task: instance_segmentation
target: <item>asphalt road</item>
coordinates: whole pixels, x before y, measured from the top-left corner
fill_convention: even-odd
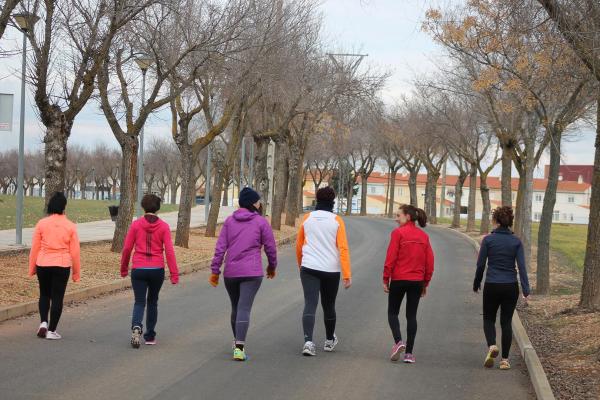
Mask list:
[[[164,286],[159,304],[158,345],[132,349],[129,344],[130,317],[133,299],[129,291],[66,308],[59,328],[63,341],[49,341],[36,338],[37,316],[0,323],[0,399],[23,399],[229,399],[485,399],[496,397],[517,400],[534,398],[523,363],[516,349],[511,353],[512,371],[486,370],[482,367],[485,350],[481,317],[481,298],[471,292],[475,256],[472,247],[460,236],[440,228],[427,228],[436,254],[436,271],[427,297],[422,300],[419,310],[419,329],[414,352],[418,362],[413,365],[388,362],[388,353],[393,341],[387,325],[386,297],[380,286],[381,271],[389,234],[394,226],[393,222],[381,219],[349,218],[347,224],[355,284],[348,290],[341,289],[337,304],[339,345],[333,354],[321,351],[324,338],[321,310],[318,315],[315,337],[320,351],[314,358],[300,356],[302,344],[301,316],[303,300],[293,249],[289,246],[281,251],[279,274],[274,281],[265,281],[255,301],[247,344],[248,362],[231,362],[231,335],[229,323],[229,304],[223,285],[215,289],[206,284],[207,271],[183,277],[180,287]],[[405,334],[405,321],[400,321]]]

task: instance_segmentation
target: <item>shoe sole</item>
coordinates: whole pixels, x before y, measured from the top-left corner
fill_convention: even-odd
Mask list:
[[[499,350],[495,349],[497,350],[490,351],[487,356],[484,362],[484,367],[487,368],[491,368],[493,367],[495,362],[495,358],[497,358],[499,354]]]
[[[403,360],[404,363],[410,364],[414,364],[416,362],[413,360]]]
[[[40,338],[46,338],[46,337],[48,330],[47,328],[39,328],[38,333],[37,331],[37,336]]]
[[[46,336],[45,339],[50,340],[60,340],[63,338],[61,337],[52,337]]]
[[[316,352],[312,352],[309,350],[303,350],[302,354],[305,356],[316,356]]]
[[[153,345],[155,345],[158,343],[154,342],[146,342],[143,344],[151,346]]]
[[[404,346],[402,346],[398,348],[398,350],[391,355],[390,360],[394,362],[399,361],[400,359],[401,354],[404,352],[406,347]]]

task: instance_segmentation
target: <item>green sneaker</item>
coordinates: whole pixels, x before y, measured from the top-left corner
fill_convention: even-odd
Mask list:
[[[241,349],[237,348],[235,348],[233,354],[233,359],[236,361],[245,361],[246,359],[245,351]]]
[[[490,347],[485,360],[484,363],[484,367],[488,368],[492,368],[493,367],[495,362],[495,358],[499,355],[499,350],[497,346],[495,345],[490,346]]]

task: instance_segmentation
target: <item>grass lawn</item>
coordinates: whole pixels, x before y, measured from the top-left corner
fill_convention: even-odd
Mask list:
[[[69,218],[73,221],[79,223],[110,219],[107,206],[112,205],[118,205],[118,201],[87,200],[69,199],[66,212]],[[16,224],[16,196],[8,195],[0,195],[0,230],[14,229]],[[43,206],[44,199],[39,197],[30,197],[26,196],[24,203],[24,227],[33,227],[40,218],[44,217]],[[161,207],[161,212],[177,211],[178,206],[164,203]]]

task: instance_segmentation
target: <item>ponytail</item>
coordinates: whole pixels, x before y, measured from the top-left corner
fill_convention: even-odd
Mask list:
[[[410,220],[416,223],[421,227],[425,227],[427,224],[427,216],[424,210],[411,205],[404,204],[399,209],[406,215],[410,216]]]

